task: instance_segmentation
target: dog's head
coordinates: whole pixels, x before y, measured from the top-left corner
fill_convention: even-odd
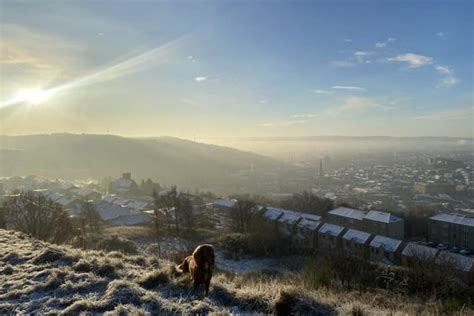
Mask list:
[[[208,244],[198,246],[194,251],[193,254],[194,259],[198,265],[206,270],[213,270],[215,263],[214,250],[212,245]]]

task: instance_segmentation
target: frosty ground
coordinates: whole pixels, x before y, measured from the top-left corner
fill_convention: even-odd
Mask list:
[[[101,313],[112,312],[180,314],[277,313],[313,314],[364,313],[371,314],[435,313],[438,307],[435,302],[429,303],[403,299],[394,294],[383,292],[368,293],[352,292],[335,293],[327,289],[309,290],[305,288],[304,281],[297,273],[281,272],[275,276],[255,272],[235,273],[223,269],[234,270],[232,260],[225,260],[218,256],[218,261],[224,262],[214,275],[209,296],[204,298],[201,291],[194,291],[189,283],[188,277],[176,275],[173,269],[174,263],[148,254],[126,255],[119,252],[85,251],[64,246],[52,245],[32,238],[22,233],[0,230],[0,243],[2,247],[0,254],[0,314],[19,313],[53,313],[76,314],[83,312]],[[269,263],[265,261],[242,261],[240,266],[253,268]]]

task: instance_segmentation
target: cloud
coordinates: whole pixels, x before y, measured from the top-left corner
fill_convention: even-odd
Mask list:
[[[443,38],[445,36],[444,32],[437,32],[436,35],[438,37]]]
[[[316,114],[295,114],[290,116],[292,118],[313,118],[319,116]]]
[[[373,100],[369,98],[363,97],[350,97],[345,99],[343,105],[327,110],[326,113],[330,115],[335,115],[344,113],[355,112],[363,112],[367,110],[377,108],[386,110],[390,109],[379,104]]]
[[[305,124],[306,122],[306,120],[291,120],[289,121],[274,122],[262,123],[259,125],[262,127],[275,127],[290,126],[294,125]]]
[[[340,60],[338,61],[332,61],[331,64],[336,67],[341,68],[347,68],[355,66],[353,65],[355,64],[349,61]]]
[[[459,79],[455,77],[454,72],[449,66],[436,65],[435,68],[443,77],[440,81],[439,86],[450,87],[455,85],[459,83]]]
[[[384,41],[380,42],[377,42],[375,45],[376,48],[381,48],[388,47],[386,46],[390,43],[392,43],[396,41],[396,38],[390,37],[388,38]]]
[[[206,81],[208,78],[205,76],[197,76],[199,77],[195,77],[194,80],[199,83]]]
[[[355,51],[353,55],[355,60],[360,63],[361,63],[365,62],[367,57],[371,54],[370,52],[360,51]]]
[[[386,60],[393,62],[403,62],[408,63],[410,68],[416,68],[424,66],[432,63],[433,59],[432,57],[425,56],[412,53],[406,53],[408,54],[404,54],[398,55],[394,57],[389,58]]]
[[[474,117],[474,107],[470,107],[460,108],[437,112],[426,115],[414,117],[413,119],[418,120],[446,120],[469,119],[473,119]]]
[[[352,41],[353,40],[348,38],[343,40],[346,42],[351,43]]]
[[[314,91],[314,93],[322,95],[329,95],[334,93],[333,91],[327,90],[317,89],[312,91]]]
[[[360,91],[366,91],[366,89],[361,87],[355,86],[345,86],[335,85],[337,86],[333,86],[332,89],[341,90]]]

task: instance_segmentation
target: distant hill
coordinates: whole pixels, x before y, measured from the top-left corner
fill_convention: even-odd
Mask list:
[[[14,136],[0,136],[0,176],[26,175],[33,174],[41,176],[73,179],[82,178],[93,178],[100,179],[106,176],[118,176],[125,171],[130,171],[135,179],[150,178],[165,184],[176,184],[181,186],[200,187],[228,182],[232,174],[245,170],[253,169],[259,172],[271,171],[277,168],[287,168],[285,164],[264,156],[220,146],[204,144],[170,137],[161,137],[150,139],[141,139],[127,138],[109,135],[69,134],[52,134],[48,135]]]

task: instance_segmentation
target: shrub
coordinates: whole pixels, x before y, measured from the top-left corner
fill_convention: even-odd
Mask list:
[[[136,245],[132,242],[132,241],[115,236],[113,236],[113,237],[101,240],[98,244],[96,248],[107,251],[119,251],[126,254],[137,254],[138,252]]]
[[[147,289],[152,289],[157,287],[168,282],[169,278],[167,274],[163,271],[158,270],[156,271],[150,272],[144,275],[140,278],[137,281],[138,284],[143,287]]]

